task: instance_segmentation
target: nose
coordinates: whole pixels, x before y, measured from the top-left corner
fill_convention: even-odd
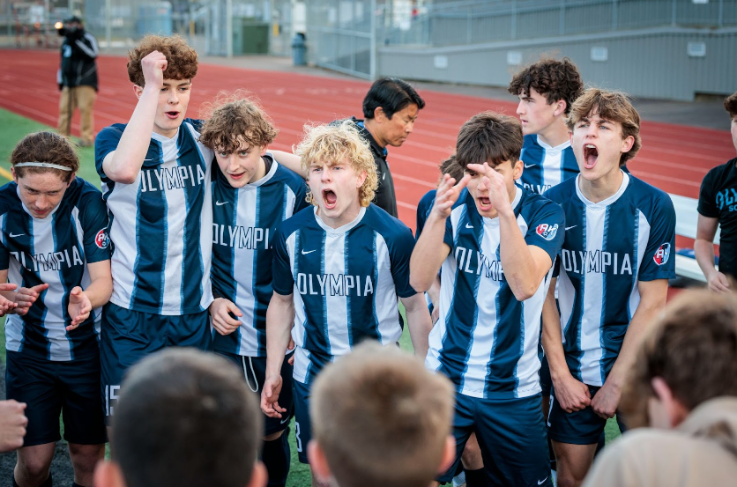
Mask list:
[[[39,195],[35,200],[35,207],[39,210],[45,210],[48,208],[49,204],[48,198],[44,195]]]
[[[525,113],[524,112],[523,102],[524,101],[520,100],[517,107],[516,112],[517,115],[521,115]]]
[[[323,169],[321,173],[321,181],[326,182],[327,182],[331,181],[332,177],[332,171],[330,167],[323,167]]]
[[[171,104],[175,104],[174,105],[178,103],[178,96],[177,91],[176,89],[172,89],[170,90],[169,91],[169,98],[168,102]]]
[[[408,135],[409,134],[413,131],[413,129],[415,121],[413,120],[409,122],[408,122],[405,127],[405,131]]]
[[[233,172],[237,171],[238,167],[236,157],[234,153],[231,153],[228,157],[228,167],[229,171]]]

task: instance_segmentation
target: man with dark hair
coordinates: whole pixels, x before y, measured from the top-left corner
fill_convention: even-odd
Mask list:
[[[621,408],[630,426],[651,426],[630,432],[612,445],[598,458],[584,484],[588,487],[677,487],[732,486],[737,478],[737,338],[737,298],[731,293],[716,295],[704,290],[683,292],[666,310],[666,314],[655,323],[638,350],[622,396]]]
[[[475,431],[482,452],[484,467],[494,485],[551,485],[547,444],[542,411],[539,378],[540,360],[538,355],[542,307],[552,273],[552,264],[562,244],[564,220],[561,208],[543,197],[515,184],[522,172],[522,162],[518,160],[524,139],[519,121],[512,117],[486,112],[473,117],[461,127],[456,147],[456,161],[467,173],[459,183],[446,174],[437,190],[436,198],[410,260],[410,283],[417,291],[425,291],[431,286],[442,266],[439,306],[440,318],[431,331],[426,366],[450,377],[457,391],[454,427],[457,449],[456,464],[440,479],[447,482],[452,477],[468,438]]]
[[[98,79],[96,61],[99,52],[96,38],[90,33],[85,31],[82,21],[79,17],[73,16],[64,21],[63,27],[58,30],[59,35],[64,37],[61,47],[61,66],[58,72],[58,84],[61,90],[58,129],[59,133],[65,136],[69,136],[71,132],[72,115],[77,107],[80,111],[81,123],[80,146],[91,146],[94,141],[94,132],[93,109],[98,88]]]
[[[266,485],[266,471],[257,458],[263,425],[256,396],[249,390],[237,368],[224,358],[191,349],[169,349],[148,357],[130,369],[122,387],[116,413],[112,421],[111,460],[100,464],[95,474],[95,487],[247,487],[262,487]]]
[[[737,186],[737,157],[726,163],[711,169],[703,179],[699,196],[697,234],[694,249],[697,261],[707,280],[710,290],[717,292],[725,292],[731,288],[728,278],[737,279],[737,207],[734,196]],[[734,146],[737,151],[737,92],[725,99],[724,107],[729,114],[732,140]],[[721,227],[719,264],[717,269],[715,265],[713,242],[718,227]]]
[[[412,131],[420,110],[425,107],[425,102],[410,84],[398,78],[381,78],[374,82],[365,97],[363,103],[364,120],[353,117],[349,119],[358,130],[361,137],[368,143],[375,162],[378,182],[373,203],[397,219],[398,213],[394,184],[387,160],[387,146],[400,147]],[[290,157],[288,153],[274,152],[279,161],[293,171],[307,178],[308,174],[302,166],[299,157]],[[339,125],[343,120],[332,122]]]

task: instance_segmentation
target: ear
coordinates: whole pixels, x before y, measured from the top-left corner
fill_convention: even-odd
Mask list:
[[[357,182],[356,186],[359,190],[361,188],[367,178],[367,172],[365,171],[361,171],[357,176]]]
[[[256,461],[252,473],[251,478],[246,487],[265,487],[268,482],[268,475],[266,469],[264,465],[261,461]]]
[[[513,177],[515,181],[519,179],[521,176],[523,172],[524,168],[524,162],[520,159],[518,159],[512,166],[513,173]]]
[[[622,153],[626,153],[630,151],[634,145],[635,139],[633,136],[628,136],[623,140],[621,150]]]
[[[138,100],[141,96],[144,88],[140,86],[134,84],[133,87],[134,94]]]
[[[316,440],[312,439],[308,444],[308,456],[309,462],[315,477],[323,483],[327,483],[332,476],[332,474],[326,458],[324,452]]]
[[[561,99],[556,102],[556,107],[554,111],[554,116],[558,117],[559,116],[564,115],[567,107],[567,104],[565,100]]]
[[[75,179],[76,177],[76,173],[73,173],[71,176],[69,181],[67,185],[67,188],[70,187],[70,186]]]
[[[374,120],[382,122],[383,121],[385,121],[389,119],[381,106],[374,108]]]
[[[260,155],[263,157],[267,151],[268,150],[268,146],[264,145],[265,146],[261,146],[260,151]]]
[[[14,182],[18,183],[18,177],[16,173],[15,169],[12,165],[10,169]]]
[[[125,487],[125,484],[122,473],[118,464],[112,461],[101,460],[97,465],[94,474],[94,478],[93,482],[95,487]]]
[[[452,465],[455,460],[456,456],[456,444],[455,439],[452,435],[448,435],[446,439],[441,460],[438,471],[439,475],[445,473]]]
[[[651,381],[652,387],[661,405],[666,416],[667,423],[666,427],[676,427],[685,419],[689,412],[687,408],[680,403],[677,398],[673,395],[672,391],[665,381],[660,377],[654,377]],[[655,419],[656,418],[651,418],[651,422]],[[649,409],[652,411],[652,407]]]

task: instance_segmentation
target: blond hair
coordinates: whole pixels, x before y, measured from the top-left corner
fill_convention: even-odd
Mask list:
[[[232,94],[220,93],[214,102],[205,104],[201,110],[206,120],[203,125],[200,137],[200,141],[208,148],[230,154],[237,151],[243,142],[250,147],[265,147],[272,143],[278,133],[267,116],[258,104],[248,96],[247,92],[240,90]]]
[[[332,125],[305,126],[305,136],[293,152],[301,158],[302,168],[308,172],[311,165],[324,163],[331,165],[347,161],[354,170],[359,173],[366,172],[366,178],[359,190],[359,200],[362,207],[367,207],[374,198],[375,192],[378,186],[378,180],[375,163],[367,141],[362,138],[357,130],[349,120],[337,125]],[[308,201],[315,205],[314,199],[310,192],[307,197]]]
[[[449,380],[443,376],[428,371],[420,360],[393,346],[381,346],[377,342],[367,341],[358,346],[348,355],[327,366],[317,378],[312,389],[310,412],[314,437],[323,452],[338,485],[342,487],[427,487],[439,471],[447,439],[450,434],[454,409],[454,390]]]

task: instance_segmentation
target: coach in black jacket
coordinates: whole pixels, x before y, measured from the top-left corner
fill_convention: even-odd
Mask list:
[[[59,29],[59,35],[63,36],[64,40],[61,46],[61,66],[58,76],[58,82],[61,90],[60,109],[58,129],[59,133],[66,136],[70,135],[72,116],[78,106],[81,116],[81,127],[80,146],[92,146],[94,138],[93,108],[98,88],[98,80],[96,60],[99,51],[96,39],[93,35],[85,31],[81,19],[74,16],[65,21],[63,27]]]

